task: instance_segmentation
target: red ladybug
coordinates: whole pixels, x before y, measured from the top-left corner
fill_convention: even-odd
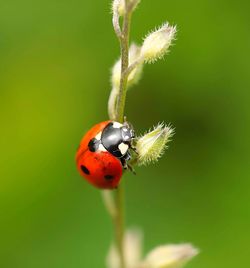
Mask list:
[[[81,175],[90,183],[98,188],[107,189],[112,189],[117,187],[121,178],[123,172],[123,168],[127,169],[127,162],[131,157],[129,151],[134,136],[134,132],[131,126],[126,122],[122,124],[114,121],[105,121],[96,125],[89,130],[82,139],[76,155],[76,159],[77,167]]]

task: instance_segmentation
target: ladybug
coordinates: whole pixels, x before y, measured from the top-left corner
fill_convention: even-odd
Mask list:
[[[118,188],[117,187],[122,176],[123,170],[128,167],[127,163],[131,158],[129,150],[132,146],[132,142],[135,136],[133,128],[126,122],[122,124],[118,122],[109,120],[100,123],[94,126],[85,134],[80,143],[80,145],[76,155],[76,161],[77,167],[80,173],[86,180],[97,188],[108,189]]]

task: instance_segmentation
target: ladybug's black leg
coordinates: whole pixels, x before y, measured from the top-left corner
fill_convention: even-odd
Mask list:
[[[127,162],[123,157],[121,160],[122,165],[125,170],[129,169],[135,176],[136,174],[136,173],[133,167],[127,163]]]
[[[120,159],[123,167],[124,169],[128,169],[135,175],[136,175],[135,171],[132,166],[127,163],[131,158],[131,156],[129,152],[128,152]]]
[[[124,158],[126,162],[130,160],[131,158],[131,156],[128,150],[125,155],[122,157]]]
[[[138,153],[135,146],[131,145],[130,149],[133,150],[134,153],[138,155]]]
[[[124,169],[128,169],[128,167],[127,163],[131,158],[131,156],[129,152],[127,150],[127,152],[124,156],[120,158],[121,163]]]
[[[125,158],[121,158],[120,160],[122,165],[124,169],[128,169],[128,167],[127,162]]]
[[[135,175],[136,175],[136,173],[134,169],[131,165],[127,164],[129,170]]]

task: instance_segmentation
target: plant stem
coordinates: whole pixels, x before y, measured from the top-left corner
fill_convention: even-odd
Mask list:
[[[129,36],[130,32],[131,16],[131,10],[128,9],[128,1],[125,1],[126,8],[126,11],[124,15],[122,33],[120,40],[121,60],[121,75],[119,91],[117,104],[116,109],[116,120],[120,122],[123,122],[124,112],[126,100],[127,86],[128,75],[126,71],[128,67],[129,63]]]
[[[114,223],[115,232],[116,240],[116,244],[120,259],[120,268],[125,268],[126,266],[124,254],[124,189],[122,184],[121,182],[115,194],[115,199],[114,199],[116,206],[116,211],[117,211]]]
[[[129,64],[129,39],[131,19],[131,11],[128,7],[128,0],[125,0],[125,12],[123,20],[122,34],[120,38],[121,62],[121,75],[119,91],[115,118],[119,122],[123,122],[124,118],[124,112],[126,100],[127,86],[128,74],[125,74]],[[116,192],[115,200],[117,211],[115,227],[116,233],[116,238],[117,248],[119,253],[120,259],[120,267],[125,268],[126,266],[124,255],[124,223],[124,193],[123,184],[120,184]]]
[[[114,107],[109,107],[109,111],[113,111],[110,114],[113,120],[123,123],[124,119],[124,112],[126,100],[127,86],[127,82],[130,71],[128,73],[129,63],[129,37],[130,31],[131,17],[134,5],[137,1],[125,0],[125,11],[123,17],[123,24],[121,29],[119,22],[119,14],[117,4],[114,8],[113,13],[113,24],[115,32],[118,38],[120,43],[121,63],[121,68],[120,83],[118,92],[111,92],[112,96],[112,100],[109,105],[114,105]],[[120,259],[120,264],[119,268],[126,268],[126,264],[124,254],[124,192],[123,183],[120,183],[116,191],[114,191],[114,195],[111,191],[103,191],[102,195],[104,203],[112,219],[114,227],[114,233],[117,251]]]
[[[118,12],[113,19],[114,28],[120,42],[121,60],[121,74],[120,83],[115,110],[115,120],[122,123],[124,120],[124,112],[126,100],[127,86],[127,82],[129,73],[127,71],[129,64],[129,39],[130,29],[132,10],[129,4],[129,0],[125,0],[125,13],[123,19],[123,24],[121,32],[120,30],[119,21],[119,17]],[[113,221],[114,227],[115,237],[117,250],[120,258],[120,268],[126,268],[126,265],[124,255],[124,200],[124,192],[123,185],[121,182],[113,197],[114,206],[115,210],[114,213],[110,213]]]
[[[120,260],[120,264],[119,268],[124,268],[126,267],[125,263],[123,245],[124,245],[123,241],[124,237],[124,190],[121,184],[120,185],[115,194],[115,196],[113,195],[111,190],[103,190],[102,192],[102,196],[104,204],[107,210],[111,217],[114,228],[114,232],[115,240],[117,251],[119,255]]]

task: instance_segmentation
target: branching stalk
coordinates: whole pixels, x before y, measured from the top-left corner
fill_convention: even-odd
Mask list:
[[[117,122],[123,122],[124,118],[124,112],[126,100],[127,87],[127,83],[128,75],[124,75],[128,67],[129,63],[129,38],[131,18],[131,12],[128,8],[128,0],[125,0],[125,12],[123,21],[122,34],[120,40],[121,62],[121,75],[119,91],[117,102],[115,118]],[[117,211],[115,226],[116,234],[116,243],[120,258],[120,267],[125,268],[126,266],[125,262],[123,245],[124,235],[124,191],[123,186],[124,185],[120,184],[115,194],[115,200]]]
[[[122,123],[125,121],[124,113],[126,101],[127,88],[138,81],[142,72],[143,64],[154,62],[166,55],[175,37],[176,30],[176,26],[171,26],[166,22],[154,31],[149,33],[144,40],[141,46],[133,44],[129,47],[129,41],[131,17],[140,0],[113,0],[113,26],[120,44],[120,51],[121,57],[115,64],[112,70],[112,90],[110,94],[108,105],[108,110],[110,119]],[[121,268],[127,268],[128,262],[131,267],[182,267],[184,263],[197,254],[198,251],[189,244],[177,245],[165,245],[157,247],[149,253],[144,260],[140,260],[141,242],[138,238],[138,234],[134,234],[130,238],[128,229],[126,232],[126,243],[124,243],[124,221],[124,184],[122,181],[119,185],[116,191],[103,191],[103,197],[104,203],[111,217],[114,228],[115,245],[112,245],[107,260],[108,267]],[[141,165],[147,165],[148,163],[157,161],[162,155],[173,134],[173,129],[165,123],[161,123],[141,136],[136,138],[136,143],[135,148],[137,155],[133,157],[129,163],[130,167],[136,164]],[[131,256],[127,252],[136,251],[135,256]],[[121,28],[120,21],[121,16],[123,22]]]
[[[124,112],[126,100],[127,86],[127,82],[130,71],[128,73],[129,61],[129,40],[130,28],[132,12],[133,11],[131,1],[125,0],[125,13],[124,11],[122,31],[119,22],[119,18],[118,9],[113,11],[113,24],[115,32],[118,38],[120,43],[121,63],[121,72],[119,89],[117,92],[117,96],[113,96],[116,100],[113,99],[114,107],[115,114],[113,119],[117,121],[122,123],[124,119]],[[126,268],[126,265],[124,255],[124,247],[123,249],[124,241],[124,192],[123,185],[121,182],[118,188],[113,195],[110,191],[108,192],[104,192],[103,195],[104,202],[111,217],[113,222],[114,228],[114,233],[116,242],[116,246],[120,259],[120,268]]]

